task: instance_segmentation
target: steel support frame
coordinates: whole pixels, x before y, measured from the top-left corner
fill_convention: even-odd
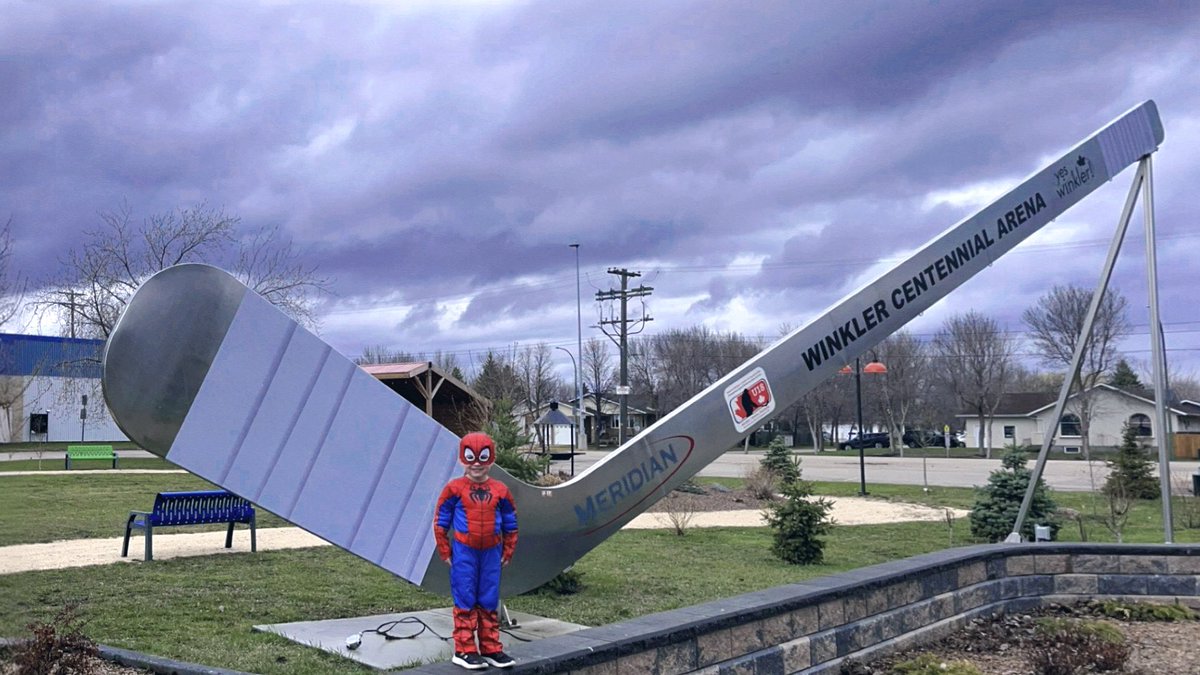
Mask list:
[[[1049,450],[1053,444],[1073,385],[1079,373],[1083,358],[1091,339],[1093,326],[1100,304],[1107,289],[1140,191],[1143,197],[1143,209],[1145,216],[1147,266],[1149,278],[1149,295],[1156,416],[1165,543],[1173,543],[1172,517],[1170,499],[1169,449],[1171,439],[1167,422],[1166,403],[1165,357],[1163,351],[1161,324],[1158,311],[1156,254],[1154,240],[1154,229],[1151,154],[1140,159],[1103,268],[1076,344],[1069,369],[1065,376],[1051,417],[1053,424],[1045,434],[1036,462],[1012,531],[1006,539],[1007,543],[1020,543],[1023,539],[1021,533],[1038,483],[1043,473]]]

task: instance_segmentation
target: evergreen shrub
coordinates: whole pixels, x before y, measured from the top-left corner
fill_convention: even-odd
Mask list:
[[[998,542],[1004,540],[1012,530],[1032,474],[1026,466],[1026,448],[1012,444],[1002,459],[1002,469],[991,472],[986,486],[982,487],[970,513],[971,532],[974,536],[989,542]],[[1020,533],[1027,540],[1034,540],[1034,524],[1050,526],[1053,539],[1057,537],[1059,524],[1055,516],[1056,506],[1047,494],[1046,482],[1039,478],[1030,508]]]
[[[785,444],[782,436],[776,436],[770,443],[766,453],[760,462],[761,466],[774,475],[783,486],[799,480],[801,473],[799,466],[800,461]]]
[[[829,515],[833,505],[829,500],[822,498],[812,499],[812,485],[805,481],[798,480],[782,486],[784,500],[768,507],[766,515],[769,526],[774,530],[772,550],[775,555],[790,564],[817,564],[822,562],[825,542],[818,538],[832,530],[833,522]]]
[[[1117,491],[1129,498],[1150,500],[1161,498],[1159,479],[1153,473],[1153,463],[1137,441],[1136,428],[1126,423],[1122,432],[1122,442],[1115,457],[1107,462],[1110,472],[1103,489],[1107,495]]]

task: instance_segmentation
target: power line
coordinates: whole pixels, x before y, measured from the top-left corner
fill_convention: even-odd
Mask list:
[[[794,260],[765,263],[722,264],[706,265],[666,264],[653,266],[654,274],[678,273],[687,274],[722,272],[753,272],[767,270],[835,267],[867,267],[881,263],[898,262],[905,258],[898,256],[874,258],[853,257],[836,259],[824,258],[820,260]],[[335,316],[409,308],[423,303],[446,304],[471,301],[482,294],[477,291],[465,291],[454,295],[415,296],[396,303],[372,304],[367,306],[332,309],[326,312],[324,316]],[[520,291],[525,293],[549,289],[573,283],[574,277],[565,275],[548,277],[540,280],[521,281],[488,288],[481,293],[503,295]],[[1078,242],[1055,244],[1025,244],[1011,251],[1008,255],[1087,248],[1109,244],[1108,239],[1092,239]],[[1196,233],[1181,233],[1173,235],[1158,235],[1158,241],[1166,241],[1198,237]],[[585,272],[590,281],[590,272]]]

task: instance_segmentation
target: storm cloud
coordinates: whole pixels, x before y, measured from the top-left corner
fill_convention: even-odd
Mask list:
[[[698,324],[755,335],[773,335],[780,324],[799,325],[1115,117],[1145,99],[1157,100],[1167,133],[1155,165],[1161,297],[1173,362],[1196,363],[1200,347],[1188,310],[1193,303],[1194,197],[1200,166],[1191,149],[1200,144],[1200,10],[1187,3],[1029,3],[547,2],[487,3],[270,3],[0,2],[0,217],[13,216],[17,265],[39,284],[53,281],[60,260],[106,212],[128,203],[136,218],[205,201],[240,216],[246,231],[277,225],[333,284],[319,311],[324,338],[350,356],[373,344],[414,352],[451,351],[470,359],[481,350],[535,342],[575,344],[575,252],[567,244],[580,243],[585,325],[596,320],[592,295],[614,283],[609,266],[640,270],[652,287],[650,332]],[[1018,331],[1020,312],[1055,283],[1094,285],[1132,172],[1127,172],[916,321],[914,331],[931,333],[947,314],[978,308]],[[1114,283],[1130,298],[1133,324],[1146,326],[1143,243],[1132,234]],[[1144,345],[1130,347],[1134,361],[1146,361]]]

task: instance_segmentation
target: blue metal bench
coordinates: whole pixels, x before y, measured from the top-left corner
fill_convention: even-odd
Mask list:
[[[157,494],[152,512],[131,511],[126,525],[121,556],[126,558],[132,529],[145,529],[145,561],[153,560],[152,551],[153,528],[157,526],[177,526],[220,523],[228,523],[225,548],[231,548],[233,532],[235,523],[249,524],[251,539],[251,552],[256,551],[256,529],[254,508],[249,501],[224,490],[185,492],[165,492]]]

